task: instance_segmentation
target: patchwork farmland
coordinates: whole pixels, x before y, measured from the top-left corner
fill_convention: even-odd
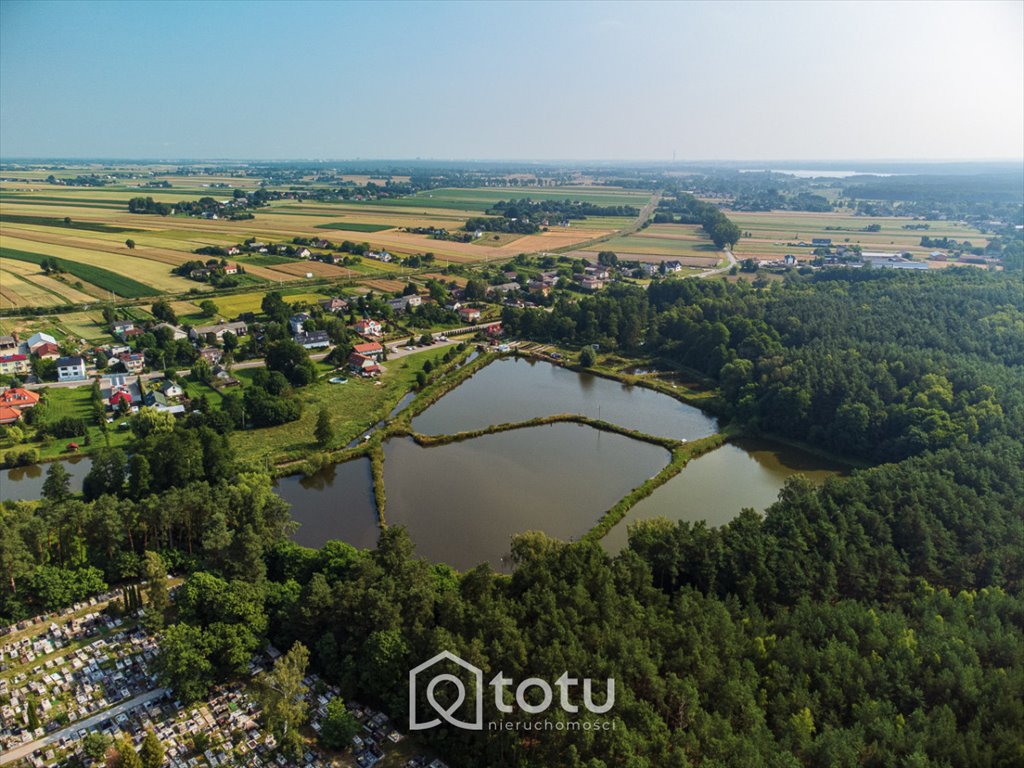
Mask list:
[[[28,169],[19,173],[19,180],[0,182],[0,246],[3,250],[1,309],[82,305],[113,298],[132,299],[210,291],[211,286],[171,273],[176,266],[202,258],[195,251],[209,247],[227,248],[250,238],[269,243],[290,243],[295,238],[345,240],[392,253],[397,259],[432,252],[439,267],[509,260],[521,253],[571,250],[574,245],[611,235],[633,222],[623,217],[591,217],[535,234],[498,233],[467,243],[434,238],[407,230],[430,228],[458,232],[468,218],[481,215],[499,201],[522,198],[642,207],[650,200],[650,193],[605,186],[566,186],[546,188],[442,188],[394,199],[334,201],[280,199],[256,210],[254,219],[238,220],[129,213],[128,200],[146,196],[163,203],[230,197],[229,187],[250,192],[259,187],[258,179],[219,175],[164,177],[172,188],[147,187],[140,180],[99,187],[55,186],[45,180],[51,173]],[[362,263],[343,266],[254,252],[231,257],[245,269],[245,283],[290,284],[337,279],[357,288],[396,284],[401,265],[364,259]],[[90,170],[86,166],[64,168],[53,174],[58,179],[75,177]],[[61,272],[48,274],[40,265],[55,258]],[[124,167],[142,173],[166,170],[160,166]]]

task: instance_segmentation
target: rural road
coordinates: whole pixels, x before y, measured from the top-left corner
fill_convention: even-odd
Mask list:
[[[727,271],[737,264],[737,260],[731,251],[727,249],[722,249],[728,259],[728,263],[724,266],[705,271],[694,276],[700,278],[705,278],[719,274]]]
[[[62,738],[82,729],[90,729],[102,722],[134,708],[160,698],[169,693],[169,689],[158,688],[139,695],[114,707],[95,714],[36,740],[16,747],[0,755],[0,765],[11,763],[28,756],[37,750],[58,741]]]

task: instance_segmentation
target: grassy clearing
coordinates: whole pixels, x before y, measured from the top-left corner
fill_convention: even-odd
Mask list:
[[[350,377],[346,384],[332,384],[322,381],[299,390],[297,394],[305,405],[300,420],[282,426],[232,433],[231,441],[240,458],[275,463],[300,460],[321,449],[315,444],[314,429],[320,407],[327,408],[336,437],[326,450],[337,450],[374,424],[385,418],[404,395],[413,388],[417,373],[428,359],[436,363],[445,353],[446,349],[430,349],[384,364],[385,372],[378,381]],[[236,372],[236,376],[244,382],[252,376],[251,369]]]
[[[331,223],[315,225],[317,229],[322,229],[341,230],[372,233],[394,228],[390,225],[365,223],[351,222],[335,222]]]
[[[64,271],[103,289],[111,291],[126,298],[137,298],[159,294],[158,290],[130,278],[96,266],[62,258],[52,257],[0,246],[0,257],[40,264],[47,258],[55,258],[60,268]]]

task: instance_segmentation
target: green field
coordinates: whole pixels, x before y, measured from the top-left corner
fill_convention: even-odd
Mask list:
[[[60,228],[112,233],[136,232],[137,230],[93,222],[79,222],[73,220],[69,223],[65,223],[64,218],[9,214],[3,213],[0,217],[0,223],[24,224]]]
[[[365,205],[439,208],[483,212],[492,207],[498,201],[528,198],[535,201],[548,200],[560,201],[569,200],[601,205],[628,205],[640,208],[650,200],[650,193],[642,191],[630,191],[612,187],[565,187],[549,188],[514,187],[457,189],[444,188],[421,192],[408,197],[367,201]]]
[[[227,317],[235,317],[245,312],[261,313],[261,304],[266,292],[261,291],[227,296],[218,296],[213,298],[220,314]],[[291,294],[287,291],[282,291],[283,297],[288,303],[303,302],[315,302],[329,297],[323,294],[295,292]]]
[[[321,229],[343,230],[370,233],[382,231],[393,228],[392,226],[386,225],[362,223],[353,222],[349,223],[345,222],[336,222],[332,223],[316,225],[316,228]]]
[[[48,257],[41,255],[4,247],[0,247],[0,257],[40,264],[46,259],[55,259],[62,270],[103,289],[127,298],[136,298],[155,295],[160,291],[129,278],[99,267],[56,257]]]

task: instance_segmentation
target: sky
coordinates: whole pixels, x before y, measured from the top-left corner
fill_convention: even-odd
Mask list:
[[[0,156],[73,158],[663,160],[732,160],[1020,159],[1024,154],[1024,2],[587,2],[414,2],[67,2],[0,0]]]

